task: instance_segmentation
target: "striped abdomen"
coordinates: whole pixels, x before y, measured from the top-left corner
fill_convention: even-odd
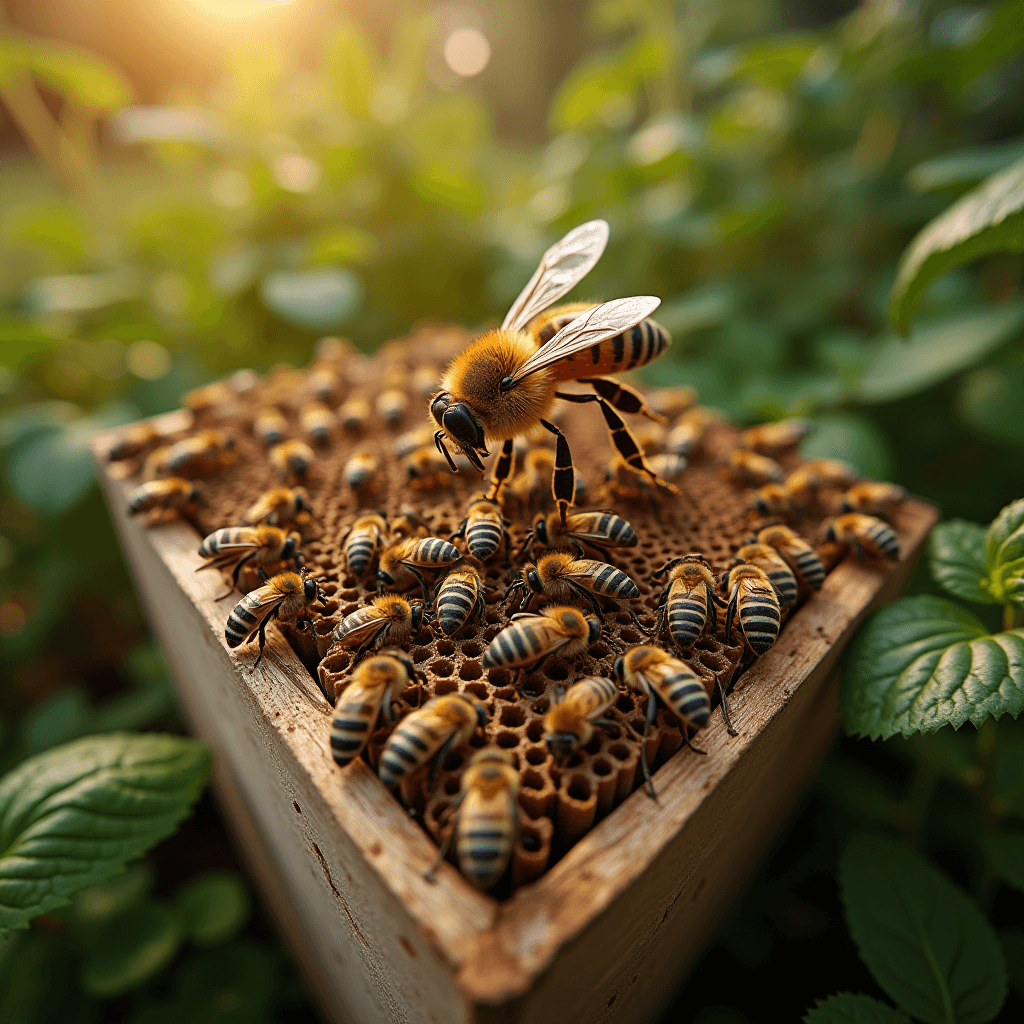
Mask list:
[[[337,705],[331,727],[330,744],[333,758],[340,767],[345,767],[360,754],[367,742],[371,731],[376,721],[382,697],[382,690],[369,691],[359,686],[355,693],[349,693],[353,688],[349,687],[342,694]]]
[[[753,562],[759,566],[777,590],[781,603],[788,608],[795,608],[798,598],[798,586],[796,578],[786,562],[781,559],[770,563],[761,561]]]
[[[263,620],[277,607],[277,603],[271,604],[267,603],[267,587],[262,587],[245,595],[229,615],[225,629],[225,638],[229,648],[236,648],[256,632]]]
[[[561,381],[591,376],[602,376],[621,373],[648,364],[662,354],[671,342],[671,336],[661,325],[648,318],[627,331],[592,346],[588,349],[555,363],[550,370],[555,380]]]
[[[894,530],[887,524],[879,519],[870,524],[869,528],[860,535],[866,546],[873,546],[890,558],[896,561],[899,557],[899,544]]]
[[[701,636],[705,628],[708,615],[708,596],[706,586],[702,585],[692,590],[686,589],[685,582],[672,587],[668,599],[667,620],[671,637],[678,646],[684,648],[692,646]]]
[[[615,682],[605,677],[588,676],[573,684],[566,693],[564,703],[574,706],[587,720],[599,717],[613,705],[619,696],[619,687]]]
[[[740,586],[737,605],[737,613],[744,636],[752,651],[759,656],[766,652],[778,639],[781,621],[781,614],[777,598],[772,590],[743,580]]]
[[[201,557],[211,558],[220,553],[222,548],[256,547],[255,529],[248,527],[228,527],[219,529],[205,538],[199,548],[198,552]]]
[[[572,576],[575,580],[592,592],[623,600],[633,600],[640,596],[638,588],[626,573],[610,564],[587,560],[579,560],[571,565],[577,566],[582,562],[586,564],[587,568]]]
[[[471,791],[466,795],[459,817],[456,844],[456,852],[461,872],[477,888],[487,890],[496,883],[507,867],[515,840],[516,826],[515,816],[517,812],[508,790],[503,790],[489,800]]]
[[[380,759],[379,776],[386,786],[391,786],[427,762],[450,736],[450,730],[442,730],[442,720],[428,715],[418,715],[414,713],[403,720],[389,737]]]
[[[479,518],[474,520],[471,519],[466,531],[466,540],[470,553],[481,561],[485,561],[497,551],[502,539],[502,532],[498,524],[492,519]]]
[[[548,631],[541,623],[530,620],[513,621],[495,637],[485,651],[482,662],[485,668],[510,667],[525,665],[540,658],[552,650]]]
[[[436,606],[437,617],[441,630],[446,636],[450,636],[467,621],[479,604],[482,595],[475,576],[457,574],[447,578],[442,584],[438,594]]]
[[[437,537],[429,537],[421,540],[416,544],[412,552],[401,560],[413,565],[425,567],[449,565],[459,560],[462,556],[456,547],[449,542]]]
[[[569,518],[566,531],[569,535],[607,547],[632,547],[638,545],[638,538],[632,526],[623,518],[613,513],[604,512],[578,514]]]
[[[373,557],[378,545],[378,533],[368,531],[351,534],[345,546],[345,553],[349,571],[356,577],[361,577],[366,571]]]
[[[671,659],[656,676],[654,683],[659,698],[670,709],[688,726],[703,728],[708,722],[710,715],[710,699],[704,685],[699,676],[686,664],[675,659]]]
[[[797,575],[813,590],[820,590],[825,580],[825,570],[814,549],[808,545],[797,549],[791,548],[787,551]]]

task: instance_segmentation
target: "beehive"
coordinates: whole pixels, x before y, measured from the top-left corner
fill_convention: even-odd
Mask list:
[[[612,603],[604,604],[613,642],[602,641],[572,666],[555,657],[525,679],[521,697],[506,671],[482,669],[482,651],[504,621],[499,605],[507,580],[500,556],[489,565],[486,621],[446,639],[425,627],[411,640],[410,653],[428,681],[402,696],[400,712],[434,694],[465,688],[485,701],[492,716],[485,740],[516,753],[522,784],[523,833],[515,852],[511,876],[494,893],[500,899],[530,882],[563,857],[582,836],[635,790],[640,782],[638,733],[642,728],[645,700],[624,692],[610,717],[623,726],[617,737],[600,730],[589,747],[564,764],[554,764],[542,740],[542,720],[555,687],[583,674],[609,672],[616,644],[623,647],[643,639],[626,614]],[[374,503],[390,516],[410,503],[425,516],[434,535],[446,536],[457,528],[467,502],[482,486],[476,474],[440,475],[431,487],[411,494],[403,464],[392,452],[397,434],[423,423],[425,395],[414,395],[404,419],[388,424],[374,410],[378,394],[403,371],[408,382],[435,380],[442,363],[467,340],[459,331],[434,331],[386,348],[376,361],[366,360],[334,344],[322,354],[337,364],[342,385],[332,397],[332,405],[356,396],[365,398],[370,412],[361,426],[340,433],[320,451],[308,485],[317,515],[316,534],[302,547],[308,564],[323,575],[329,604],[313,635],[284,630],[296,653],[331,700],[345,681],[351,655],[330,647],[329,635],[337,621],[367,597],[366,584],[346,576],[340,540],[367,497],[354,495],[342,482],[342,468],[354,450],[367,447],[377,452],[383,463]],[[684,498],[653,501],[649,493],[618,509],[637,529],[640,546],[611,559],[630,574],[643,594],[637,610],[645,625],[652,625],[660,588],[651,580],[652,572],[668,558],[694,550],[704,552],[717,570],[725,569],[737,548],[750,538],[752,522],[745,508],[748,495],[722,480],[717,464],[736,444],[736,430],[726,425],[715,426],[683,479]],[[200,533],[241,522],[241,513],[267,488],[279,482],[250,426],[257,408],[273,402],[287,414],[291,434],[301,436],[296,414],[310,394],[307,374],[280,369],[263,381],[244,376],[210,408],[199,409],[187,429],[210,424],[229,430],[236,439],[237,462],[201,483],[210,506],[197,511],[195,526]],[[436,841],[445,808],[454,796],[469,750],[452,750],[432,794],[421,783],[404,794],[426,830]],[[590,409],[569,414],[563,424],[593,496],[610,452]],[[680,749],[683,739],[678,723],[662,709],[648,740],[648,756],[655,769],[673,757],[676,772],[702,778],[713,758]],[[749,660],[720,634],[700,641],[693,664],[709,687],[734,684]],[[912,554],[932,516],[915,502],[904,507],[896,524],[906,551]],[[326,747],[327,725],[322,709],[316,719],[323,768],[336,774]],[[511,522],[515,547],[529,527],[533,510],[521,507]],[[862,607],[847,609],[841,630],[831,639],[842,644]],[[715,723],[700,745],[734,744]],[[805,536],[814,537],[820,522],[813,516],[799,526]],[[387,730],[381,730],[370,744],[368,756],[373,763]],[[868,573],[880,589],[883,567],[853,570]],[[742,732],[747,725],[741,701],[734,715]],[[793,629],[786,629],[779,644],[792,644]],[[791,452],[783,461],[791,467],[799,458]],[[839,552],[824,551],[830,567]],[[239,664],[251,663],[255,654],[244,653]],[[642,813],[659,813],[651,801]]]

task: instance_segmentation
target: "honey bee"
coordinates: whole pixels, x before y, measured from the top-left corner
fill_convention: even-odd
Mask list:
[[[434,590],[434,598],[437,621],[443,634],[450,637],[471,618],[481,619],[485,612],[485,584],[480,563],[470,555],[450,570],[448,574],[439,581]]]
[[[553,757],[560,759],[567,757],[589,744],[593,736],[595,724],[618,732],[620,726],[602,716],[615,704],[620,692],[616,683],[604,677],[588,676],[578,680],[570,687],[561,701],[554,703],[544,719],[544,740]]]
[[[809,420],[793,418],[758,425],[745,430],[740,435],[741,446],[767,456],[772,456],[796,446],[813,431],[814,425]]]
[[[892,516],[895,510],[908,496],[904,488],[894,484],[883,482],[865,481],[855,485],[845,492],[841,500],[839,508],[842,513],[856,512],[888,519]]]
[[[365,747],[381,712],[388,723],[394,725],[396,718],[393,702],[416,678],[416,671],[410,658],[403,650],[393,648],[381,652],[361,662],[354,670],[352,679],[337,699],[330,735],[330,746],[333,757],[338,766],[344,768],[359,756]]]
[[[856,471],[846,463],[839,460],[817,459],[804,463],[786,477],[785,486],[791,500],[804,508],[810,508],[822,487],[848,487],[857,481],[858,477]]]
[[[358,394],[348,399],[337,411],[338,419],[344,430],[353,433],[362,433],[365,428],[366,422],[370,414],[370,406],[365,396]]]
[[[641,743],[641,763],[647,792],[651,798],[657,799],[647,759],[647,738],[655,719],[658,699],[683,722],[685,743],[699,753],[705,753],[691,746],[688,734],[690,728],[698,730],[706,726],[710,717],[710,700],[702,680],[686,663],[655,646],[639,645],[631,648],[615,661],[612,674],[614,680],[647,697],[647,707],[644,730]]]
[[[451,536],[450,540],[464,539],[471,555],[484,563],[496,553],[503,539],[507,555],[511,542],[501,509],[497,503],[479,495],[470,502],[465,516],[458,528]]]
[[[291,559],[295,562],[296,572],[301,569],[301,536],[295,532],[289,533],[282,529],[271,526],[221,528],[207,536],[198,549],[198,555],[208,561],[195,571],[213,568],[231,571],[232,586],[237,588],[239,575],[244,564],[267,565]],[[230,589],[217,600],[222,599],[232,593]]]
[[[346,485],[352,490],[360,504],[366,504],[381,491],[383,483],[381,471],[382,463],[380,456],[370,448],[359,448],[345,463],[342,473]]]
[[[313,443],[319,445],[326,445],[330,440],[336,425],[336,420],[334,415],[324,403],[318,401],[308,403],[301,408],[299,416],[301,428]]]
[[[275,487],[263,493],[260,497],[243,515],[243,520],[248,524],[252,525],[262,522],[277,525],[294,520],[301,512],[311,512],[308,492],[303,487]]]
[[[757,543],[768,545],[776,549],[789,564],[798,580],[814,591],[820,590],[825,578],[825,570],[815,550],[801,537],[788,527],[779,525],[764,528],[757,533]]]
[[[288,440],[272,447],[269,452],[269,461],[274,468],[285,481],[305,481],[308,473],[315,459],[315,455],[312,449],[305,443],[297,440]]]
[[[696,389],[690,386],[682,386],[669,388],[658,388],[649,393],[647,397],[648,403],[651,409],[662,416],[667,420],[674,420],[693,407],[698,399],[698,394]]]
[[[665,450],[670,453],[689,457],[700,445],[710,427],[721,420],[721,414],[710,408],[696,406],[683,413],[668,432],[663,443]]]
[[[738,449],[731,452],[726,463],[722,468],[722,476],[728,482],[739,487],[758,487],[771,482],[780,483],[784,480],[784,470],[774,459],[743,449]]]
[[[416,492],[428,491],[437,488],[447,488],[453,486],[446,459],[433,447],[423,447],[410,454],[403,462],[408,485]]]
[[[156,516],[175,510],[183,509],[189,505],[207,505],[200,491],[191,481],[175,477],[148,481],[135,488],[128,496],[128,514],[134,515],[144,512],[152,512]]]
[[[429,524],[425,518],[413,508],[407,506],[400,509],[398,515],[391,520],[389,528],[391,538],[427,537],[430,532]]]
[[[220,414],[229,414],[235,407],[235,396],[230,388],[224,383],[218,381],[193,390],[185,394],[183,401],[183,406],[190,411],[199,419],[214,417]]]
[[[717,629],[716,594],[717,579],[703,556],[697,553],[691,553],[668,561],[652,575],[656,580],[667,574],[668,578],[659,598],[657,623],[654,636],[660,636],[668,624],[669,634],[678,647],[689,650],[709,626],[713,636]]]
[[[262,658],[266,642],[266,627],[273,618],[283,622],[294,622],[298,628],[311,627],[310,615],[314,604],[326,605],[326,597],[317,580],[308,577],[305,572],[287,572],[270,577],[259,567],[258,572],[262,585],[244,596],[228,617],[225,629],[225,637],[228,647],[233,649],[258,637],[259,641],[259,653],[251,671],[255,672]]]
[[[187,476],[203,476],[217,471],[229,464],[235,442],[231,436],[219,430],[209,429],[179,441],[167,447],[162,458],[161,471],[172,475]]]
[[[766,573],[758,567],[750,564],[742,564],[728,570],[723,576],[722,583],[730,595],[726,614],[725,633],[727,642],[732,642],[732,624],[738,619],[742,636],[747,647],[757,656],[761,656],[772,647],[778,638],[781,622],[780,598]]]
[[[485,471],[480,456],[488,454],[487,444],[503,444],[493,470],[488,498],[497,499],[514,466],[514,439],[539,425],[556,436],[557,449],[552,489],[562,520],[575,499],[574,466],[565,434],[548,418],[556,401],[598,404],[618,453],[639,471],[657,480],[619,413],[644,414],[657,419],[639,394],[607,375],[645,365],[663,353],[671,341],[668,332],[648,318],[661,302],[650,296],[622,299],[592,307],[575,303],[554,309],[549,308],[590,271],[602,253],[608,237],[608,223],[597,220],[578,226],[546,252],[537,270],[504,319],[501,329],[479,337],[454,359],[441,379],[441,389],[430,401],[430,413],[438,427],[434,442],[450,458],[447,442],[464,452],[479,472]],[[574,380],[589,386],[594,393],[583,394],[559,391],[559,384]]]
[[[253,422],[253,431],[257,438],[267,447],[280,443],[288,433],[288,423],[282,412],[276,406],[267,406],[257,412]]]
[[[334,367],[324,364],[320,364],[313,367],[309,374],[308,381],[309,391],[317,401],[328,402],[337,398],[342,389],[340,377]]]
[[[577,607],[552,605],[545,608],[538,614],[520,613],[513,616],[511,622],[495,636],[485,651],[482,660],[483,668],[537,668],[549,656],[556,653],[570,660],[588,649],[597,641],[602,631],[599,618],[585,616]]]
[[[461,780],[461,792],[451,806],[455,819],[433,865],[423,877],[431,882],[436,869],[446,855],[454,836],[459,870],[478,890],[486,891],[493,887],[506,871],[519,830],[519,811],[518,798],[519,778],[514,756],[509,752],[493,746],[478,750],[471,758]]]
[[[422,707],[414,710],[403,719],[389,737],[381,754],[378,773],[384,784],[390,787],[416,772],[433,759],[428,780],[428,789],[432,789],[438,772],[445,758],[450,751],[468,742],[477,729],[485,729],[489,718],[487,707],[471,693],[457,692],[433,698]]]
[[[604,554],[610,549],[622,549],[636,547],[639,541],[636,532],[628,522],[610,509],[603,509],[577,513],[567,516],[564,529],[557,513],[538,516],[531,532],[517,554],[519,558],[533,547],[535,543],[546,549],[573,548],[580,554],[584,554],[584,544]]]
[[[748,507],[749,512],[765,517],[776,516],[799,521],[802,517],[805,509],[795,501],[789,489],[785,483],[769,483],[755,490],[751,501]]]
[[[161,436],[150,423],[139,423],[128,428],[118,439],[108,452],[107,457],[110,462],[121,461],[138,456],[152,446],[159,443]]]
[[[738,565],[744,563],[754,565],[763,570],[775,589],[782,606],[791,609],[795,608],[798,600],[798,583],[791,567],[775,548],[765,544],[754,543],[745,545],[738,550],[732,565]]]
[[[433,429],[427,424],[417,428],[413,429],[399,435],[393,443],[392,450],[397,458],[404,458],[421,448],[430,447],[433,443]]]
[[[424,603],[429,601],[426,582],[420,570],[440,570],[458,562],[463,556],[453,544],[438,537],[425,537],[402,540],[386,549],[380,559],[377,575],[379,590],[385,586],[404,589],[412,585],[414,579],[420,583]]]
[[[341,540],[344,555],[349,573],[357,579],[365,574],[373,557],[382,544],[387,533],[388,525],[383,516],[376,512],[363,512],[356,519]]]
[[[409,398],[405,391],[395,388],[388,388],[380,393],[376,400],[376,410],[379,416],[391,427],[397,426],[405,416],[409,405]]]
[[[419,602],[409,602],[397,595],[386,594],[373,597],[368,604],[357,609],[343,618],[333,631],[332,642],[344,649],[355,651],[357,660],[372,649],[386,645],[402,646],[420,627],[423,619],[423,605]]]
[[[881,519],[861,513],[847,513],[832,520],[825,525],[824,535],[826,540],[853,547],[859,560],[863,561],[866,553],[876,557],[885,557],[894,561],[898,560],[900,552],[898,540],[893,529]]]

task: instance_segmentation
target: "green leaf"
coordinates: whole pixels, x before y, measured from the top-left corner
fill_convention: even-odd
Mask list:
[[[993,603],[997,601],[983,585],[987,575],[985,564],[985,527],[962,520],[952,520],[940,524],[932,530],[929,541],[929,562],[932,576],[947,592],[962,599],[978,603]]]
[[[927,192],[948,187],[975,183],[1024,157],[1024,143],[1015,141],[995,145],[965,149],[941,155],[918,164],[907,173],[907,181],[911,188],[918,192]]]
[[[856,398],[867,404],[893,401],[922,391],[971,366],[1018,332],[1024,320],[1024,305],[1014,304],[971,311],[922,322],[908,341],[890,335],[874,350],[863,375],[856,388]]]
[[[1000,443],[1024,449],[1024,404],[1019,400],[1024,391],[1024,365],[1016,358],[1011,357],[994,366],[985,366],[972,371],[964,378],[956,399],[957,412],[965,423],[979,433]]]
[[[155,878],[154,869],[148,861],[142,860],[128,866],[126,870],[102,883],[82,890],[75,895],[73,905],[75,920],[84,925],[99,924],[121,914],[139,904],[150,892]]]
[[[1019,161],[985,181],[925,226],[914,239],[902,256],[890,297],[888,315],[893,328],[901,334],[907,334],[916,308],[926,288],[935,278],[956,267],[993,252],[1024,250],[1024,159]]]
[[[839,993],[819,1002],[803,1019],[808,1024],[910,1024],[909,1020],[904,1014],[882,1002],[866,995],[850,993]]]
[[[237,874],[225,871],[208,873],[190,880],[181,887],[176,898],[176,904],[185,921],[187,937],[194,945],[207,946],[222,942],[230,938],[245,924],[250,912],[250,904],[246,888]]]
[[[212,768],[212,753],[198,742],[177,736],[113,734],[79,740],[30,759],[0,779],[0,932],[25,927],[30,919],[66,903],[70,897],[87,886],[100,884],[175,830],[201,792]]]
[[[858,635],[845,659],[839,706],[849,733],[874,739],[931,731],[948,724],[956,728],[968,721],[978,725],[990,716],[998,719],[1004,712],[1016,717],[1024,707],[1024,628],[990,635],[982,623],[960,606],[948,600],[927,595],[901,599],[875,613]]]
[[[848,842],[839,862],[839,884],[850,930],[862,958],[881,988],[909,1015],[928,1024],[985,1024],[996,1016],[1005,1000],[1007,988],[1005,965],[996,935],[973,901],[929,861],[903,844],[879,837],[859,836]]]
[[[1010,601],[1024,603],[1024,499],[1019,499],[1003,509],[989,527],[986,536],[986,551],[987,585],[995,600],[1002,602]]]
[[[989,861],[995,873],[1007,884],[1024,893],[1024,830],[1016,829],[1001,831],[989,837],[985,845]]]
[[[181,917],[172,909],[162,904],[150,902],[126,912],[108,922],[101,931],[83,965],[81,975],[82,986],[92,995],[102,998],[115,997],[141,985],[167,966],[180,948],[183,935]]]
[[[264,302],[272,311],[293,325],[309,329],[328,329],[339,325],[355,312],[361,301],[363,291],[360,279],[348,270],[334,268],[323,268],[309,271],[271,273],[263,278],[260,285],[260,293]]]

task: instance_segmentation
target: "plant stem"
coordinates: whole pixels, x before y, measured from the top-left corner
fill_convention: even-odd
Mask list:
[[[1024,625],[1024,605],[1013,603],[1008,603],[1004,605],[1003,620],[1003,629],[1006,630],[1017,628]]]

